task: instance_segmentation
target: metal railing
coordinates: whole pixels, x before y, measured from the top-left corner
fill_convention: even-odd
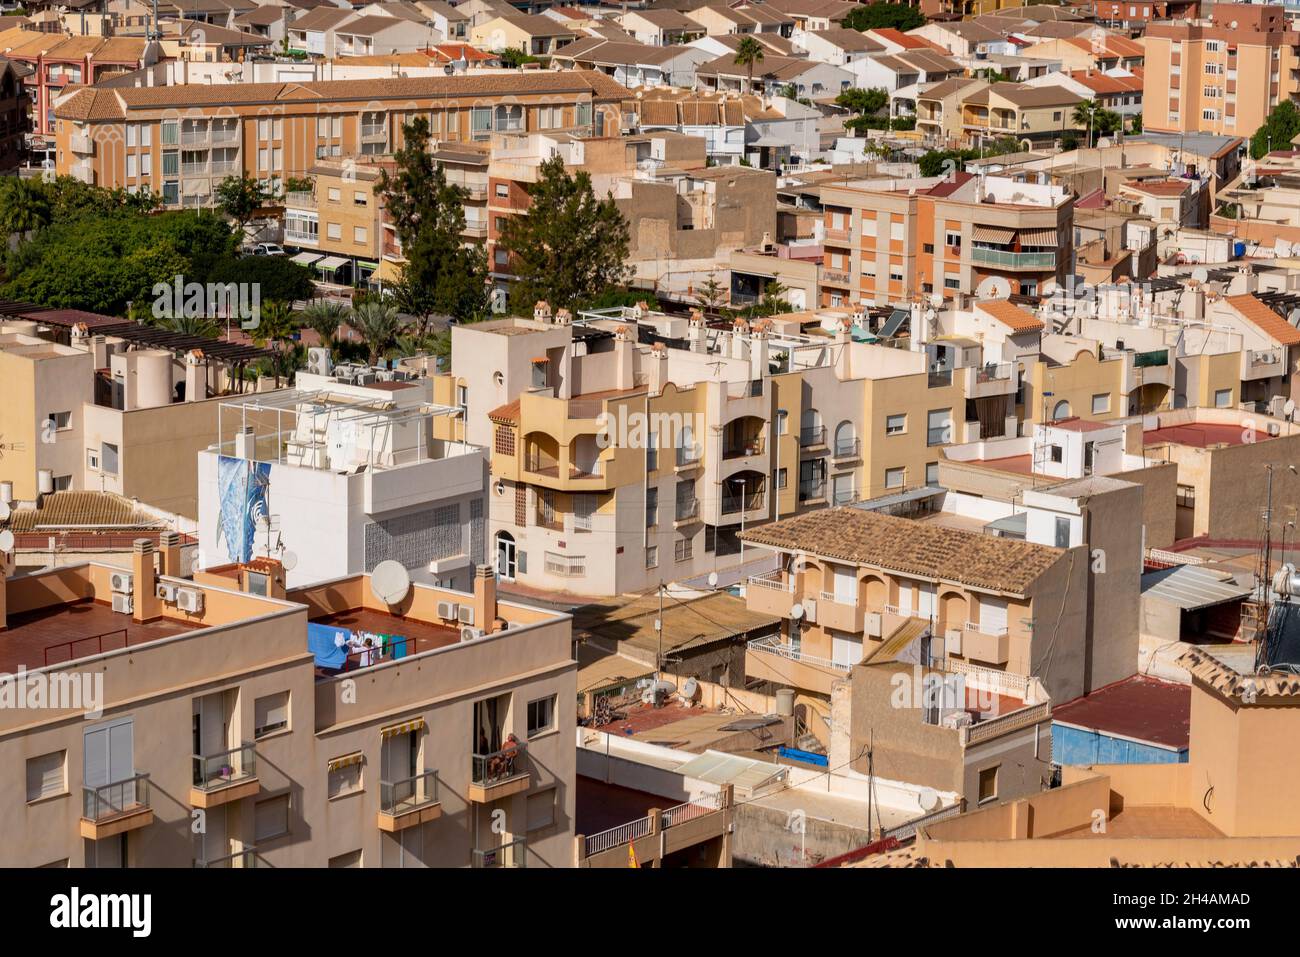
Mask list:
[[[923,815],[896,827],[883,832],[882,838],[887,839],[903,840],[914,836],[919,828],[960,815],[964,808],[964,799],[960,799],[956,804],[941,808]]]
[[[725,446],[723,450],[723,459],[729,459],[763,454],[765,444],[761,435],[738,444]]]
[[[519,742],[513,746],[487,754],[472,754],[472,783],[483,786],[490,786],[510,779],[528,772],[526,761],[526,744]]]
[[[663,811],[662,825],[665,830],[672,827],[707,815],[722,810],[722,792],[702,795]]]
[[[127,629],[122,628],[100,634],[72,640],[44,648],[44,665],[51,665],[50,654],[66,648],[68,652],[68,658],[62,661],[71,661],[76,659],[80,654],[75,650],[76,646],[85,643],[94,643],[81,653],[80,656],[100,654],[107,650],[114,650],[127,647],[129,643],[129,635]],[[121,644],[110,643],[106,649],[104,639],[110,639],[121,636]],[[60,663],[58,658],[55,663]]]
[[[748,511],[764,508],[765,492],[759,491],[748,495],[732,494],[724,494],[721,506],[722,514],[731,514],[742,511]]]
[[[763,638],[753,639],[746,644],[749,649],[764,654],[771,654],[789,660],[845,672],[850,671],[852,666],[846,662],[838,662],[817,656],[806,654],[784,643],[779,635],[771,635]]]
[[[826,430],[824,426],[803,427],[800,432],[800,444],[805,447],[821,445],[825,443]]]
[[[150,806],[149,774],[138,774],[124,780],[96,787],[83,786],[83,818],[90,821],[100,821]]]
[[[196,755],[192,756],[193,768],[193,786],[202,790],[214,790],[256,777],[256,752],[253,744],[244,744],[235,748],[205,756]]]
[[[496,848],[474,849],[472,864],[473,868],[526,868],[526,838],[520,837]]]
[[[860,441],[857,437],[849,439],[836,439],[833,448],[833,456],[837,458],[856,457],[859,453],[860,445]]]
[[[944,370],[933,370],[929,371],[927,381],[927,387],[932,388],[941,388],[951,385],[953,380],[953,373],[951,369]]]
[[[675,509],[675,521],[682,521],[695,519],[699,513],[699,499],[692,499],[689,501],[677,501]]]
[[[977,368],[975,380],[979,383],[1006,380],[1011,378],[1013,367],[1011,363],[990,363]]]
[[[651,820],[648,816],[637,819],[585,838],[585,856],[589,857],[622,845],[629,844],[650,834],[651,828]]]
[[[801,482],[799,488],[799,501],[804,501],[818,499],[824,497],[824,482]]]
[[[438,782],[436,769],[392,782],[380,780],[380,812],[392,815],[403,814],[419,808],[438,803]]]
[[[255,847],[249,847],[231,854],[209,860],[196,859],[194,865],[195,869],[235,869],[265,867],[269,866],[258,854]]]

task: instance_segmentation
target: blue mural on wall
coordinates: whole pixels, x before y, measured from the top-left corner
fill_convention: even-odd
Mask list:
[[[220,508],[220,537],[224,539],[227,554],[231,562],[249,562],[253,556],[254,539],[258,518],[270,514],[268,501],[271,464],[221,455],[218,462],[218,489]]]

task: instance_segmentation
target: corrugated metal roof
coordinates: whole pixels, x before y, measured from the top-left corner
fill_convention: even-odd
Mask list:
[[[758,790],[782,780],[789,773],[786,767],[713,750],[706,751],[677,768],[677,773],[718,785],[730,784],[745,796],[750,796]]]
[[[1191,611],[1247,597],[1251,592],[1251,587],[1236,583],[1228,572],[1218,571],[1204,566],[1183,565],[1144,574],[1141,581],[1142,597],[1163,600],[1177,605],[1184,610]]]

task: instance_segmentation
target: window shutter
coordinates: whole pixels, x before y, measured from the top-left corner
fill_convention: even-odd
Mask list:
[[[64,768],[66,751],[57,751],[27,760],[27,800],[31,801],[61,793],[66,790]]]

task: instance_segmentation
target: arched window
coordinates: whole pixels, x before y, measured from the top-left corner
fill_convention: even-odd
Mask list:
[[[1054,405],[1052,419],[1059,420],[1069,418],[1071,413],[1070,403],[1066,400],[1061,400]]]
[[[835,455],[840,456],[850,456],[857,453],[857,442],[854,424],[848,420],[844,420],[837,426],[834,439],[835,445]]]

